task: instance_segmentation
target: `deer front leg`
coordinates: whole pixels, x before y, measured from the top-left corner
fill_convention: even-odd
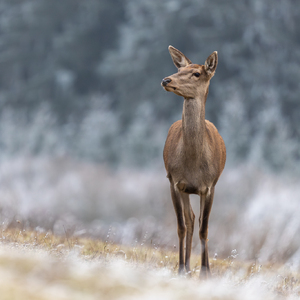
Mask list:
[[[201,243],[201,264],[200,277],[207,278],[210,274],[209,260],[208,251],[208,244],[207,246],[208,238],[207,240],[208,234],[208,225],[209,217],[212,206],[214,194],[214,187],[213,187],[205,194],[200,196],[201,198],[200,208],[199,227],[199,235]]]
[[[184,216],[184,212],[182,200],[178,191],[176,191],[173,184],[171,182],[170,187],[171,191],[171,195],[177,219],[177,223],[178,227],[177,229],[179,240],[179,268],[178,273],[183,275],[184,271],[184,240],[186,233],[186,228]]]
[[[194,224],[195,216],[191,206],[190,203],[189,195],[187,194],[182,193],[181,196],[183,201],[185,221],[187,230],[186,235],[186,247],[185,266],[186,272],[190,275],[191,275],[190,270],[190,261],[192,246],[192,241],[194,229]]]

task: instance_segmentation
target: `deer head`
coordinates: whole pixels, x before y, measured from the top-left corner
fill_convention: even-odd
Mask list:
[[[178,72],[163,79],[161,84],[166,91],[173,92],[178,95],[188,99],[196,98],[200,95],[207,92],[209,85],[210,80],[214,75],[217,66],[218,58],[217,51],[214,51],[206,60],[204,65],[193,64],[184,54],[175,48],[171,46],[168,47],[172,59],[175,65],[178,69]]]

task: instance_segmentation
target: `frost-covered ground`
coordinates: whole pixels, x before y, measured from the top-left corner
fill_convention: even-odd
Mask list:
[[[83,240],[72,238],[55,237],[48,233],[8,231],[3,231],[0,246],[0,291],[1,299],[112,299],[205,299],[209,300],[228,299],[262,300],[275,299],[298,299],[300,295],[300,276],[285,266],[266,265],[256,266],[252,264],[237,262],[233,260],[212,260],[212,278],[206,281],[198,279],[198,271],[194,272],[192,278],[178,277],[175,272],[176,268],[175,257],[168,260],[165,251],[158,249],[149,249],[141,247],[132,249],[85,239]],[[165,262],[160,260],[165,258]]]
[[[22,229],[50,230],[56,234],[94,237],[129,245],[138,244],[160,244],[171,248],[178,244],[175,214],[170,197],[169,186],[163,169],[154,168],[146,171],[126,169],[114,171],[104,166],[75,160],[67,157],[54,158],[40,157],[16,157],[0,161],[0,222],[4,228],[16,227]],[[209,249],[212,256],[217,253],[218,257],[225,258],[231,255],[231,251],[235,250],[241,260],[257,260],[261,263],[272,261],[286,263],[296,271],[300,270],[300,188],[298,177],[267,173],[248,165],[225,169],[216,187],[216,192],[209,224]],[[196,223],[193,244],[193,254],[201,253]],[[192,204],[197,217],[199,214],[199,197],[192,196]]]

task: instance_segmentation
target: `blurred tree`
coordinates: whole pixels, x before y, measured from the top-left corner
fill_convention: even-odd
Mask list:
[[[162,2],[157,0],[153,2],[128,0],[125,7],[127,18],[125,23],[120,29],[120,44],[116,50],[107,54],[100,67],[100,75],[114,78],[113,83],[119,83],[110,91],[114,98],[116,110],[122,112],[123,116],[121,123],[124,129],[130,131],[135,120],[135,113],[144,102],[153,104],[154,119],[159,122],[163,119],[174,120],[180,117],[181,101],[161,91],[158,80],[175,71],[167,52],[167,45],[171,44],[183,51],[193,62],[204,63],[205,58],[214,50],[219,50],[219,66],[211,88],[207,104],[207,117],[219,126],[225,126],[221,130],[229,147],[229,161],[253,159],[257,162],[265,162],[269,167],[284,168],[284,160],[278,163],[283,153],[290,156],[292,161],[299,159],[293,138],[299,137],[299,105],[297,101],[300,91],[296,81],[300,79],[299,37],[296,22],[300,15],[299,5],[294,5],[293,1],[277,1],[274,7],[274,1],[242,1],[232,4],[222,1],[215,2],[190,0],[183,2],[175,0]],[[276,110],[277,125],[272,127],[273,117],[267,125],[264,118]],[[262,150],[260,160],[250,152],[258,147]],[[286,146],[284,150],[278,147],[283,141]],[[139,144],[141,137],[135,138]],[[273,128],[270,132],[268,126]],[[259,140],[259,145],[254,144]]]
[[[182,101],[179,97],[163,91],[160,84],[162,78],[176,71],[166,48],[170,44],[181,50],[194,62],[203,64],[207,56],[216,49],[219,54],[219,64],[209,92],[206,117],[215,123],[222,133],[228,146],[228,161],[234,163],[247,160],[279,169],[289,166],[281,157],[289,157],[290,162],[300,162],[300,109],[299,105],[300,57],[300,30],[298,24],[300,16],[300,6],[292,0],[281,1],[261,0],[228,1],[186,0],[147,1],[143,0],[84,0],[0,0],[0,89],[0,117],[10,111],[21,116],[23,128],[39,115],[45,106],[54,121],[44,125],[56,129],[57,143],[63,144],[64,150],[74,155],[112,164],[126,164],[142,166],[161,156],[164,140],[171,123],[181,117]],[[33,147],[37,153],[46,147]],[[6,146],[2,140],[2,150]]]
[[[0,41],[1,39],[0,66],[3,71],[0,76],[0,85],[2,92],[2,104],[26,111],[30,113],[34,107],[42,102],[48,102],[60,121],[65,122],[71,114],[82,114],[83,110],[87,105],[85,96],[99,89],[95,69],[96,62],[101,60],[103,53],[115,44],[117,33],[117,24],[115,20],[121,21],[123,17],[121,1],[117,0],[113,3],[108,0],[97,1],[93,0],[82,1],[76,0],[53,1],[41,0],[33,0],[19,1],[2,1]]]

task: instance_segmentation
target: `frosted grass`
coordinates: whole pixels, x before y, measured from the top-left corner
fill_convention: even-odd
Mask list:
[[[210,280],[202,281],[196,278],[188,279],[183,277],[179,278],[166,268],[159,269],[141,263],[134,264],[125,260],[113,258],[103,258],[92,261],[80,255],[76,250],[60,252],[59,256],[51,254],[47,251],[28,246],[17,245],[6,245],[0,244],[0,251],[0,291],[2,299],[123,299],[211,299],[215,300],[220,299],[243,299],[248,300],[257,299],[297,299],[300,292],[299,287],[293,290],[288,289],[283,293],[277,291],[277,286],[282,284],[281,274],[266,273],[262,275],[257,274],[251,278],[244,279],[243,272],[239,274],[226,273],[222,278],[214,278]]]
[[[0,221],[4,229],[14,227],[22,229],[50,230],[56,234],[71,236],[88,236],[127,245],[143,244],[148,245],[162,245],[172,248],[177,247],[178,240],[175,214],[170,197],[168,181],[163,170],[136,171],[129,169],[113,171],[100,165],[77,161],[64,157],[57,158],[41,157],[20,157],[0,162]],[[296,177],[269,174],[249,166],[242,166],[235,169],[225,169],[218,183],[209,225],[209,249],[211,256],[216,252],[219,258],[227,258],[235,248],[240,260],[251,260],[260,263],[271,262],[285,262],[297,272],[300,268],[300,237],[298,233],[300,229],[300,188]],[[200,254],[200,248],[197,227],[195,223],[193,246],[193,253]],[[192,197],[192,204],[197,217],[199,214],[199,197]]]

